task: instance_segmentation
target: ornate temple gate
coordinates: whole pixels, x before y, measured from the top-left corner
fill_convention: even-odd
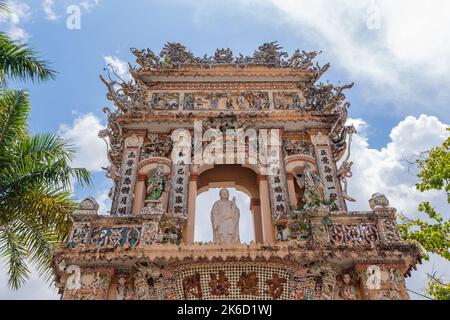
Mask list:
[[[109,126],[98,135],[107,142],[110,164],[106,174],[115,182],[110,194],[113,200],[111,215],[98,215],[98,206],[93,198],[85,199],[73,217],[74,222],[69,241],[55,251],[54,266],[55,280],[63,299],[343,299],[408,299],[404,279],[421,257],[416,245],[405,242],[400,238],[396,224],[396,213],[382,194],[374,194],[369,212],[347,212],[346,201],[355,201],[347,193],[347,180],[351,175],[350,148],[348,144],[355,128],[345,126],[348,106],[343,91],[353,85],[339,87],[317,82],[329,65],[321,66],[312,62],[317,53],[296,52],[290,57],[275,43],[264,44],[251,56],[234,57],[230,49],[217,50],[213,57],[198,58],[181,44],[167,43],[158,57],[150,50],[131,50],[136,55],[138,67],[129,67],[134,81],[128,82],[101,76],[108,89],[108,97],[115,105],[114,111],[105,108]],[[196,195],[210,187],[237,187],[250,196],[256,239],[250,245],[216,243],[194,244],[195,206]]]

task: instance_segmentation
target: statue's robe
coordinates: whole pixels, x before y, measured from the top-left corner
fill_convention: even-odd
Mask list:
[[[211,213],[211,220],[213,228],[213,242],[217,244],[235,244],[240,243],[239,232],[239,224],[240,212],[236,205],[233,201],[221,199],[215,202],[212,208]]]

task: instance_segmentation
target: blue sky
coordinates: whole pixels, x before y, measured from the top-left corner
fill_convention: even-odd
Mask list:
[[[251,54],[262,43],[277,40],[289,53],[297,49],[324,51],[317,59],[322,63],[331,62],[331,67],[322,80],[346,83],[355,82],[355,87],[346,94],[351,104],[350,115],[359,132],[353,143],[354,176],[349,182],[349,193],[359,201],[349,207],[353,210],[368,210],[367,201],[372,193],[383,192],[400,211],[410,214],[414,213],[418,201],[431,200],[441,209],[448,209],[440,193],[421,194],[414,190],[415,177],[408,172],[404,160],[441,143],[446,137],[445,129],[449,124],[450,46],[450,5],[445,0],[417,1],[385,1],[361,0],[349,1],[233,0],[229,1],[95,0],[10,0],[13,13],[11,18],[0,18],[0,29],[21,41],[28,41],[59,73],[57,80],[40,84],[12,83],[13,86],[28,88],[31,94],[32,110],[29,126],[33,132],[57,132],[73,141],[79,149],[79,155],[73,164],[87,167],[95,173],[95,185],[92,189],[76,190],[79,197],[94,195],[102,205],[103,212],[109,209],[106,194],[110,186],[100,167],[106,164],[104,143],[95,137],[106,121],[101,108],[112,105],[106,98],[106,89],[97,77],[109,61],[120,71],[127,61],[134,63],[129,47],[150,48],[158,53],[166,41],[176,41],[185,44],[197,55],[211,54],[219,47],[229,47],[236,53]],[[4,288],[4,272],[0,277],[0,298],[52,298],[57,297],[36,278],[22,290],[13,293]],[[448,272],[449,267],[437,258],[420,268],[408,283],[415,291],[423,287],[424,273],[435,267],[442,273]],[[81,29],[72,31],[66,27],[67,7],[76,4],[81,10]],[[239,200],[245,207],[245,197]]]

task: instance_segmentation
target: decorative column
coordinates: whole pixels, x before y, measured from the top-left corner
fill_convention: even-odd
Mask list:
[[[263,237],[264,243],[275,243],[274,231],[273,227],[269,196],[269,192],[268,177],[265,175],[258,174],[259,188],[259,192],[260,196],[262,228],[263,232]]]
[[[140,150],[144,140],[142,136],[133,135],[126,138],[124,142],[124,150],[121,168],[121,177],[117,208],[117,212],[113,212],[112,214],[119,215],[127,215],[131,214],[134,191],[136,183],[137,165],[139,158]]]
[[[185,244],[194,244],[195,228],[195,216],[197,192],[197,182],[198,174],[192,172],[191,171],[189,184],[188,213],[186,228],[185,233]]]
[[[141,214],[140,213],[143,206],[143,202],[145,197],[146,191],[146,185],[147,175],[143,174],[139,174],[138,177],[135,190],[133,205],[132,214],[135,215]]]
[[[263,243],[263,233],[261,211],[261,203],[260,199],[254,198],[252,200],[251,198],[250,209],[251,211],[253,216],[254,236],[254,241],[257,243]]]
[[[324,191],[324,201],[336,200],[337,209],[345,211],[346,209],[346,204],[342,197],[341,186],[336,174],[337,170],[336,164],[333,158],[331,148],[331,143],[328,137],[319,131],[316,135],[310,134],[312,143],[313,143],[316,157],[318,172],[325,186]]]
[[[276,154],[275,159],[267,158],[270,162],[267,166],[268,176],[268,181],[270,200],[270,210],[273,222],[275,222],[281,218],[285,218],[290,212],[290,204],[288,198],[289,198],[287,188],[285,165],[283,160],[282,142],[281,144],[280,135],[275,134],[275,136],[271,130],[270,142],[270,146],[267,151],[268,151],[267,155],[272,154],[270,155]]]
[[[295,190],[295,185],[294,174],[291,172],[287,172],[286,175],[287,185],[288,189],[289,201],[291,207],[297,208],[297,198]]]
[[[171,176],[172,178],[171,189],[171,193],[169,197],[169,206],[172,214],[177,217],[184,219],[187,219],[188,211],[188,199],[187,199],[189,184],[189,165],[181,164],[177,164],[176,162],[172,162]]]

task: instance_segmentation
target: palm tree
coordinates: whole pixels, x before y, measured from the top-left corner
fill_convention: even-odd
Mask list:
[[[14,289],[18,289],[30,275],[30,263],[36,267],[39,273],[49,279],[51,272],[52,253],[55,246],[66,240],[71,226],[70,215],[75,209],[75,203],[71,196],[71,182],[73,181],[82,185],[90,184],[91,175],[86,169],[70,167],[70,162],[74,154],[74,148],[66,141],[53,134],[47,134],[30,136],[28,132],[27,120],[30,109],[28,93],[26,91],[6,89],[4,85],[7,79],[41,81],[54,78],[56,74],[45,61],[40,60],[34,51],[27,46],[11,40],[4,34],[0,33],[0,115],[0,260],[6,261],[8,270],[8,285]],[[5,1],[0,1],[0,15],[5,12]]]

